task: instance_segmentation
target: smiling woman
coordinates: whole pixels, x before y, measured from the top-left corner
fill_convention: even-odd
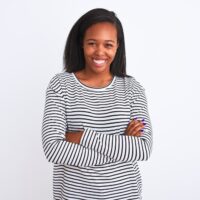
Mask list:
[[[121,23],[114,13],[105,9],[93,9],[85,14],[75,23],[70,32],[67,41],[64,53],[64,66],[65,72],[56,74],[50,81],[46,91],[46,100],[43,120],[42,133],[42,137],[44,152],[48,160],[54,164],[54,172],[53,191],[55,200],[67,200],[71,199],[75,200],[102,199],[121,199],[125,200],[132,199],[138,200],[142,199],[142,182],[138,166],[137,161],[147,160],[150,156],[152,148],[152,131],[150,119],[148,112],[146,95],[143,86],[133,77],[126,74],[126,61],[123,29]]]
[[[108,84],[109,81],[113,79],[112,75],[110,72],[110,66],[113,61],[114,60],[118,45],[117,36],[117,32],[116,28],[113,24],[106,22],[102,22],[93,25],[86,30],[83,41],[83,49],[85,61],[85,67],[82,71],[81,69],[76,75],[80,78],[78,79],[84,79],[80,77],[83,77],[88,81],[90,86],[94,86],[95,85],[99,87],[103,87]],[[89,84],[87,83],[85,82],[85,84]]]

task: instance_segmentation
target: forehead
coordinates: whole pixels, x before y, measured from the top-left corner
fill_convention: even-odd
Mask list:
[[[116,27],[112,23],[106,22],[100,22],[102,23],[98,23],[91,26],[86,30],[84,37],[86,39],[103,39],[107,40],[109,39],[116,40],[117,38],[117,31]]]

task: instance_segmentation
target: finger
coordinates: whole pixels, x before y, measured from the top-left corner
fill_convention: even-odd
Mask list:
[[[144,125],[142,124],[138,124],[134,126],[132,126],[129,130],[129,132],[137,132],[143,128],[144,128]]]
[[[130,130],[133,125],[134,127],[135,121],[136,120],[131,120],[131,121],[128,125],[126,129],[126,132],[130,132],[128,131]]]
[[[137,137],[141,136],[141,132],[138,132],[133,136]]]
[[[140,125],[138,126],[133,130],[136,132],[141,131],[144,127],[144,125]]]
[[[128,135],[133,136],[135,136],[137,133],[138,132],[133,129],[131,129],[128,133]]]
[[[134,128],[137,129],[139,127],[144,127],[144,124],[141,122],[137,122],[136,124],[135,122]]]
[[[144,134],[144,130],[139,130],[141,131],[136,132],[135,131],[133,136],[135,136],[139,137],[143,135]]]
[[[139,122],[135,124],[134,129],[135,131],[139,131],[140,129],[145,127],[146,123],[144,123],[144,120],[139,120],[141,121],[137,121]]]
[[[138,134],[138,132],[139,132],[143,131],[144,125],[143,125],[141,126],[140,126],[136,128],[131,129],[128,134],[129,135],[133,135],[134,136]]]
[[[137,120],[135,119],[131,121],[128,126],[125,132],[125,134],[130,135],[135,134],[133,133],[135,130],[139,130],[135,128],[140,127],[142,126],[143,129],[145,127],[143,126],[147,123],[144,123],[144,119],[140,120]]]
[[[138,131],[139,132],[133,131],[132,133],[131,131],[129,135],[132,136],[140,136],[140,132]]]
[[[130,122],[126,130],[128,132],[133,128],[134,128],[142,124],[143,123],[138,120],[132,120],[134,121]]]
[[[134,135],[138,137],[139,137],[143,135],[143,131],[138,131],[140,132],[136,132],[138,133]]]

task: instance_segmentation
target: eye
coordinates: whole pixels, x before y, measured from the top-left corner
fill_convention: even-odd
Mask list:
[[[97,43],[94,42],[88,42],[88,45],[93,46]]]
[[[114,46],[110,43],[106,43],[108,44],[105,44],[106,48],[112,48]]]

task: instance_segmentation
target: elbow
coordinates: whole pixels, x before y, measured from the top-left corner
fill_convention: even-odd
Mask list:
[[[142,161],[146,161],[149,160],[149,159],[151,155],[152,149],[152,145],[150,143],[146,142],[144,142],[142,146],[141,144],[140,153],[140,159],[138,160]]]
[[[45,145],[43,145],[43,149],[45,157],[46,158],[48,162],[56,164],[54,157],[55,157],[54,154],[55,151],[54,150],[55,144],[53,143],[48,143]]]
[[[150,160],[149,159],[151,154],[149,152],[146,156],[145,154],[144,161]]]
[[[45,157],[48,162],[53,163],[52,157],[49,155],[51,154],[49,154],[45,151],[44,150]]]
[[[149,160],[150,157],[152,152],[152,142],[153,141],[149,140],[145,139],[147,140],[143,140],[143,142],[141,146],[141,157],[142,159],[141,160],[145,161]]]
[[[50,156],[50,153],[45,149],[44,148],[44,153],[45,157],[48,162],[53,163],[52,156]]]
[[[152,148],[147,148],[145,152],[144,153],[144,157],[143,155],[144,161],[145,161],[149,160],[150,156],[151,158]]]

